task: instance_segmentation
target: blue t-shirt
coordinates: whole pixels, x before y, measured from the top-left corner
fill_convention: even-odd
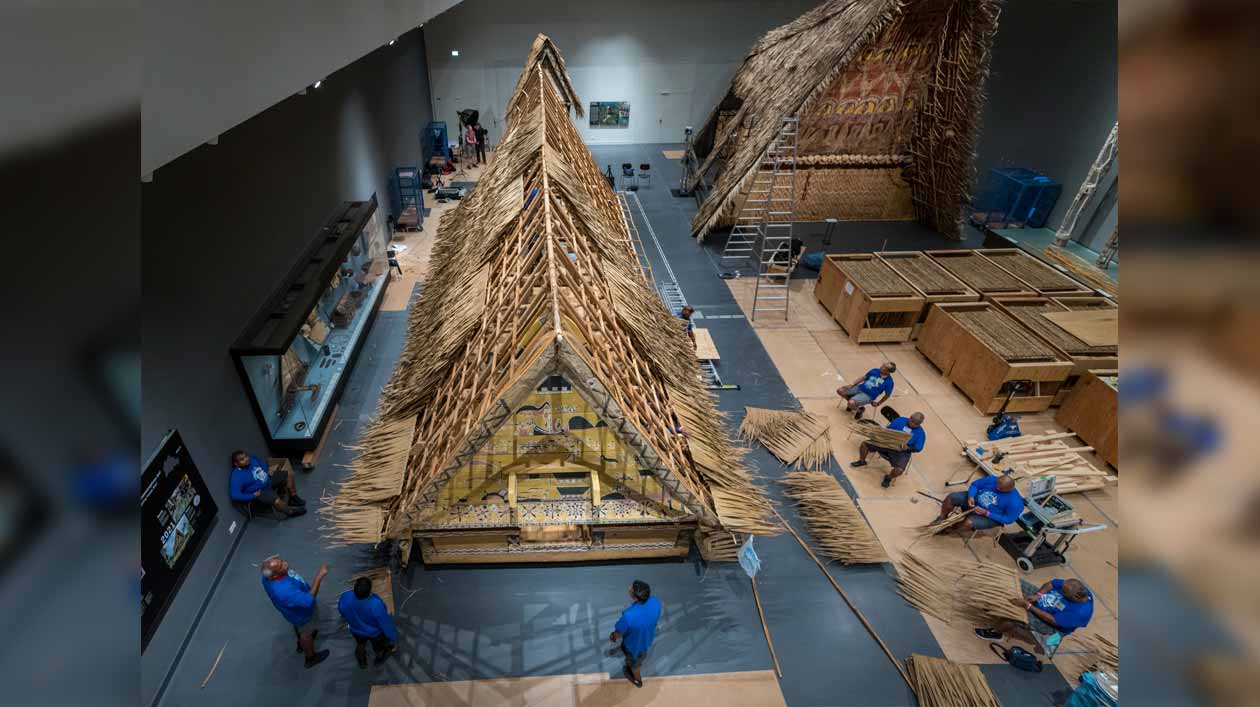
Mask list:
[[[270,477],[268,473],[268,465],[262,460],[254,456],[249,457],[249,466],[242,468],[233,466],[229,482],[230,496],[235,501],[249,501],[254,500],[254,492],[267,488],[270,483]]]
[[[1008,492],[1002,492],[997,489],[998,477],[987,475],[969,484],[968,496],[976,500],[976,505],[988,511],[990,519],[1003,525],[1014,522],[1023,511],[1024,506],[1022,497],[1017,489],[1013,488]]]
[[[622,645],[629,654],[636,657],[647,652],[653,642],[656,627],[661,611],[661,606],[656,596],[650,596],[646,602],[641,603],[635,602],[624,611],[615,626],[615,630],[623,635]]]
[[[1072,633],[1075,629],[1085,627],[1092,617],[1093,609],[1093,595],[1087,591],[1088,597],[1085,601],[1077,602],[1072,601],[1062,594],[1063,579],[1054,579],[1051,583],[1051,589],[1037,599],[1034,606],[1051,615],[1061,634],[1066,635]]]
[[[261,578],[264,589],[275,607],[287,621],[295,626],[300,626],[310,620],[314,613],[317,599],[310,592],[310,587],[300,575],[290,569],[287,575],[279,579]]]
[[[909,418],[905,417],[898,417],[888,425],[888,429],[909,432],[911,436],[907,442],[906,449],[914,453],[922,452],[925,444],[926,437],[925,432],[922,426],[915,428],[909,428]]]
[[[345,619],[352,633],[359,636],[376,637],[383,633],[392,643],[397,643],[398,638],[396,628],[384,602],[378,595],[372,594],[366,599],[359,599],[351,589],[341,595],[338,601],[338,610]]]
[[[864,379],[859,385],[859,389],[874,401],[881,393],[891,396],[894,387],[893,376],[881,377],[879,368],[874,368],[867,372]]]

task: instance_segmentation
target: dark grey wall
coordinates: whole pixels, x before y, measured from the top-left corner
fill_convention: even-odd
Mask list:
[[[1010,0],[1004,4],[993,49],[992,71],[987,88],[988,97],[977,152],[978,179],[982,180],[993,167],[1016,166],[1037,170],[1061,182],[1064,191],[1046,226],[1056,228],[1118,116],[1117,0]],[[1088,242],[1093,232],[1081,227],[1090,224],[1101,198],[1118,172],[1118,166],[1081,216],[1077,226]],[[1107,224],[1106,215],[1094,223],[1094,232]]]
[[[220,137],[218,146],[203,146],[162,167],[143,189],[143,449],[152,450],[167,428],[178,427],[220,507],[220,520],[142,658],[142,693],[145,705],[153,698],[235,538],[227,529],[236,516],[227,496],[227,456],[236,447],[266,452],[263,439],[227,350],[230,344],[305,247],[331,210],[343,200],[367,199],[376,191],[382,209],[389,210],[390,178],[395,166],[419,163],[419,135],[432,116],[422,31],[415,30],[326,78],[320,88],[285,100]]]

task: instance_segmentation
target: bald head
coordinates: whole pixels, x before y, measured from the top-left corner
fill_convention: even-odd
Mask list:
[[[886,362],[880,365],[880,371],[881,375],[885,376],[889,375],[897,370],[896,364],[892,362]]]
[[[287,574],[288,568],[288,563],[278,556],[272,556],[261,562],[261,572],[263,576],[269,578]]]
[[[996,483],[996,486],[998,490],[1004,493],[1009,492],[1014,488],[1015,484],[1013,478],[1008,475],[1004,475],[999,477]]]
[[[920,412],[914,412],[908,419],[908,423],[910,427],[915,428],[920,427],[925,418],[924,414]]]
[[[1064,580],[1062,587],[1062,592],[1065,597],[1072,601],[1080,602],[1088,599],[1088,591],[1082,582],[1074,578]]]

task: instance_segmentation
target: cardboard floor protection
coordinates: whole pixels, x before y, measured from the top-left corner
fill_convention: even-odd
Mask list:
[[[611,678],[605,673],[441,682],[404,685],[372,686],[369,707],[671,707],[677,705],[692,707],[770,707],[787,705],[772,670],[661,677],[645,676],[643,688],[637,688],[623,678]]]

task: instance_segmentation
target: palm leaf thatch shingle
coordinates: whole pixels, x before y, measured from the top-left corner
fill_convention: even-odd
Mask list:
[[[572,125],[567,108],[578,105],[559,53],[549,39],[540,34],[506,113],[507,130],[495,156],[470,196],[442,219],[434,246],[432,275],[411,313],[405,347],[374,418],[363,433],[350,476],[325,509],[326,530],[334,543],[366,543],[405,538],[433,503],[436,492],[466,462],[539,379],[558,370],[589,398],[597,401],[609,425],[631,430],[635,455],[704,527],[756,533],[777,533],[772,507],[741,461],[744,452],[732,446],[710,393],[704,388],[690,342],[642,275],[620,204]]]
[[[973,151],[983,104],[983,85],[988,76],[990,50],[999,12],[997,0],[828,0],[794,20],[765,34],[749,52],[725,96],[697,134],[695,145],[701,165],[690,177],[689,189],[716,172],[714,184],[691,227],[700,239],[733,216],[785,116],[806,116],[848,66],[879,41],[889,41],[894,48],[914,43],[923,53],[922,84],[904,154],[801,154],[797,165],[818,168],[880,164],[900,167],[909,187],[915,218],[949,238],[960,238],[961,210],[974,180]],[[798,205],[810,195],[798,194]]]

